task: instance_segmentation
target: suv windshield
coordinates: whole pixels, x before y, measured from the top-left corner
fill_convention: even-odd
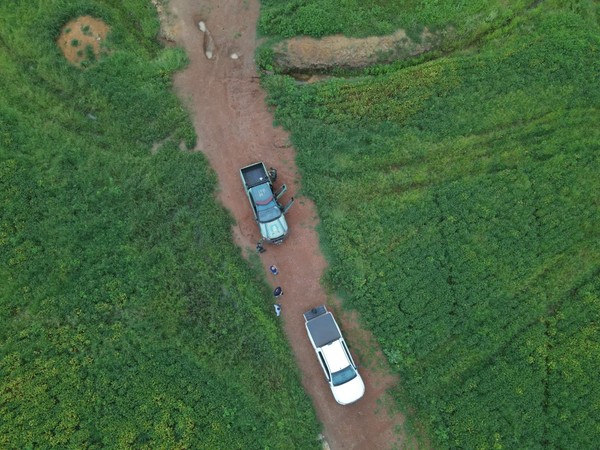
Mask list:
[[[355,378],[357,374],[354,368],[350,364],[348,367],[332,374],[332,382],[334,386],[337,386],[345,383]]]

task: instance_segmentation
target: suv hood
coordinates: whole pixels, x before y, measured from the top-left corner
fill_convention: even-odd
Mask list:
[[[288,226],[283,214],[279,218],[267,223],[259,223],[261,235],[267,242],[273,243],[277,243],[283,241],[288,231]]]
[[[336,386],[331,386],[332,392],[336,401],[340,404],[345,405],[352,403],[360,399],[363,395],[365,391],[365,385],[359,373],[356,377],[346,383]]]

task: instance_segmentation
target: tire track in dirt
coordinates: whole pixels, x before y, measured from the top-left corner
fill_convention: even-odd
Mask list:
[[[220,187],[219,200],[230,210],[236,221],[233,231],[235,241],[247,253],[252,252],[259,237],[239,176],[239,167],[261,160],[277,168],[280,180],[289,186],[284,201],[299,190],[300,180],[294,161],[295,151],[287,145],[288,135],[284,130],[272,127],[273,118],[265,103],[265,94],[260,87],[253,58],[256,41],[255,29],[259,11],[258,0],[169,0],[171,31],[177,43],[184,47],[190,59],[189,66],[174,77],[176,92],[191,111],[198,138],[197,148],[206,155],[217,174]],[[282,286],[285,293],[281,300],[283,326],[302,374],[302,385],[311,398],[319,419],[324,427],[323,434],[332,449],[382,449],[401,445],[404,438],[393,430],[404,422],[401,415],[390,416],[383,405],[389,400],[386,391],[398,381],[390,375],[384,359],[371,335],[358,327],[355,315],[343,314],[338,310],[336,315],[358,363],[369,363],[360,369],[366,385],[366,395],[356,404],[341,407],[334,400],[306,335],[302,312],[329,301],[319,282],[327,263],[320,251],[315,226],[318,221],[314,204],[306,198],[299,198],[287,216],[290,227],[290,238],[281,246],[268,246],[261,259],[270,280]],[[197,25],[202,20],[210,31],[214,45],[214,52],[210,60],[206,58],[203,48],[203,33]],[[271,264],[276,264],[280,271],[276,278],[267,270]],[[236,60],[230,57],[232,53],[240,56]]]

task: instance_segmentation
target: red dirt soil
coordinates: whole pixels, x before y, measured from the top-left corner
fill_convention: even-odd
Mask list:
[[[237,222],[233,229],[235,241],[247,254],[254,251],[259,234],[239,178],[239,167],[261,160],[278,169],[278,180],[289,185],[285,200],[300,190],[300,178],[295,163],[295,152],[288,144],[288,135],[284,130],[273,127],[273,118],[265,103],[265,94],[260,87],[253,58],[256,41],[255,29],[259,11],[259,0],[169,0],[170,30],[176,42],[184,47],[190,58],[190,65],[175,77],[176,92],[191,111],[198,137],[197,149],[205,154],[218,176],[220,186],[219,199],[231,213]],[[383,449],[405,445],[405,437],[395,431],[405,420],[399,414],[391,415],[384,405],[390,403],[387,390],[399,381],[389,373],[385,360],[372,336],[360,327],[355,315],[346,314],[334,306],[339,302],[328,297],[319,282],[327,263],[320,251],[315,226],[318,221],[315,206],[309,199],[299,198],[286,217],[290,226],[290,238],[281,246],[266,245],[267,251],[260,256],[272,285],[281,285],[285,294],[281,299],[283,326],[302,374],[302,383],[313,403],[323,429],[324,438],[332,449]],[[366,386],[365,396],[354,405],[340,406],[334,400],[306,334],[302,313],[323,303],[332,304],[354,356],[369,355],[364,358],[357,358],[361,370]],[[198,21],[204,21],[214,42],[213,59],[207,59],[203,50],[205,34],[199,28]],[[279,268],[280,274],[273,277],[268,268],[273,263]],[[238,55],[237,59],[230,58],[233,53]]]

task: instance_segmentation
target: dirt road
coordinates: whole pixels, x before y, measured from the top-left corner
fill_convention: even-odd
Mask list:
[[[180,97],[192,112],[198,137],[197,149],[205,153],[218,176],[220,185],[219,199],[231,212],[237,223],[233,230],[236,243],[247,252],[253,252],[259,235],[239,179],[238,168],[261,159],[278,169],[280,179],[288,185],[288,198],[300,189],[300,182],[294,159],[294,150],[289,146],[287,133],[272,126],[273,119],[265,104],[265,95],[259,84],[253,59],[256,44],[255,27],[259,11],[258,0],[169,0],[173,38],[185,48],[191,61],[187,69],[175,76],[175,86]],[[350,315],[337,315],[353,353],[367,357],[357,357],[366,386],[366,395],[357,404],[341,407],[334,400],[306,335],[302,313],[312,307],[325,303],[331,304],[319,282],[326,264],[319,249],[315,226],[318,220],[313,202],[300,197],[287,215],[292,235],[285,244],[277,247],[269,246],[261,258],[270,280],[284,289],[282,318],[284,328],[302,373],[303,386],[311,398],[324,429],[323,434],[332,449],[383,449],[401,445],[401,436],[394,434],[394,428],[403,422],[401,415],[390,417],[382,405],[386,400],[386,391],[395,381],[385,370],[384,360],[369,334],[357,326],[358,321]],[[197,25],[200,21],[204,22],[213,39],[212,59],[205,57],[204,34]],[[267,269],[273,263],[279,268],[280,274],[275,277]]]

